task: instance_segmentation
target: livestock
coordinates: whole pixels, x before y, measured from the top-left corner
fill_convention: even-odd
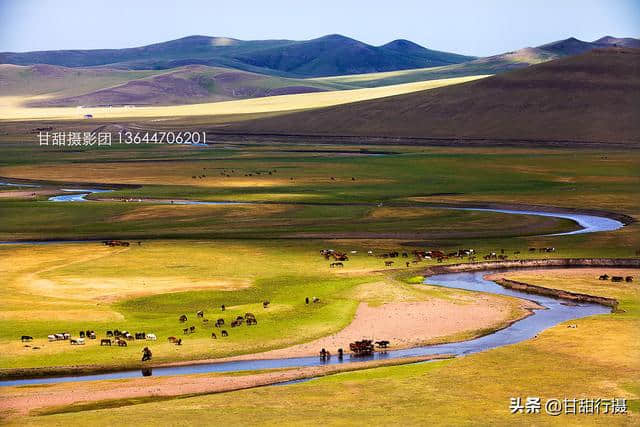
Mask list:
[[[599,276],[599,280],[608,280],[609,278],[610,277],[606,274],[602,274],[604,275]]]
[[[142,351],[143,354],[141,362],[142,360],[142,362],[151,360],[152,356],[152,354],[151,350],[147,347],[145,347]]]
[[[203,318],[204,314],[205,313],[201,310],[199,311],[197,311],[196,314],[198,318]]]
[[[146,339],[146,333],[144,332],[136,332],[134,335],[134,336],[136,340],[141,339]]]
[[[390,343],[388,340],[383,340],[379,341],[376,341],[375,344],[380,348],[388,348],[388,347]]]
[[[170,336],[169,338],[168,336],[168,341],[171,343],[173,343],[177,342],[178,339],[176,337],[172,336]]]
[[[271,301],[266,300],[268,301],[263,301],[263,308],[265,308],[265,309],[269,306],[270,302]]]
[[[629,283],[633,282],[633,277],[631,276],[626,276],[625,279],[626,282]]]
[[[182,322],[182,323],[187,321],[188,319],[186,315],[184,314],[179,317],[179,321]]]
[[[612,276],[611,279],[612,282],[621,282],[623,281],[623,277],[621,276]]]
[[[228,336],[228,332],[226,330],[222,330],[221,332],[221,336],[223,337],[227,337]]]
[[[24,342],[32,341],[33,339],[33,337],[31,336],[30,336],[25,335],[21,336],[21,341]]]
[[[153,340],[153,341],[157,340],[157,339],[156,335],[152,333],[148,333],[145,338],[148,340]]]
[[[388,267],[393,265],[394,263],[394,261],[385,261],[385,266]]]
[[[112,343],[111,339],[107,339],[109,338],[105,339],[101,339],[100,346],[111,346],[112,344]]]
[[[75,338],[70,339],[70,344],[73,345],[84,345],[85,343],[85,342],[84,338]]]
[[[225,323],[224,319],[220,318],[216,320],[215,326],[219,328],[219,327],[224,325]]]
[[[123,347],[127,347],[127,342],[123,340],[118,340],[117,343],[118,346]]]
[[[85,331],[80,331],[79,333],[79,337],[82,338],[86,337],[85,336]]]
[[[344,264],[341,262],[334,262],[330,264],[330,268],[339,267],[344,267]]]
[[[211,338],[213,339],[217,339],[217,335],[213,332],[212,331]]]

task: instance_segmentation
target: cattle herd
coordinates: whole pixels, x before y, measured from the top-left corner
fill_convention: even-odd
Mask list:
[[[623,282],[632,283],[633,281],[633,276],[609,276],[608,274],[604,274],[599,276],[599,280],[601,280],[605,281],[610,279],[613,282]]]

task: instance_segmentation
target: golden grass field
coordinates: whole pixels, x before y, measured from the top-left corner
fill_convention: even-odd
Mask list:
[[[280,112],[318,108],[397,95],[462,83],[486,77],[486,75],[481,75],[410,83],[372,88],[277,96],[244,100],[199,104],[171,106],[148,107],[80,108],[72,107],[28,108],[21,105],[34,99],[22,97],[0,97],[0,120],[14,121],[25,120],[79,120],[86,114],[92,114],[95,119],[118,119],[166,117],[172,118],[206,116],[228,116],[240,114],[252,114]]]

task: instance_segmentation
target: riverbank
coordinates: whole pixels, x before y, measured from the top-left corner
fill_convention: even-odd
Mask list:
[[[71,405],[84,405],[86,410],[91,402],[110,401],[113,406],[126,406],[126,401],[119,405],[112,401],[136,398],[140,399],[149,398],[157,399],[227,392],[271,385],[284,382],[308,379],[344,372],[348,372],[387,366],[394,366],[452,358],[449,354],[384,360],[358,362],[340,365],[315,366],[238,375],[223,374],[195,375],[168,377],[143,377],[121,381],[98,381],[79,383],[49,385],[45,387],[19,387],[3,388],[0,403],[0,412],[5,417],[21,416],[47,408]],[[56,413],[55,409],[47,412]]]

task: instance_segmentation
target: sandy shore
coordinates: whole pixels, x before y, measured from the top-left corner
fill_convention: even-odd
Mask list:
[[[166,377],[144,377],[122,380],[93,381],[70,383],[62,383],[36,387],[4,387],[0,389],[0,414],[5,418],[26,415],[30,412],[47,408],[117,399],[153,397],[172,397],[184,395],[226,392],[263,386],[282,382],[328,375],[340,372],[346,372],[377,367],[398,365],[451,357],[447,355],[428,356],[321,366],[290,369],[244,375],[215,374],[203,375],[186,375]]]
[[[498,329],[513,321],[528,315],[530,309],[540,307],[534,303],[523,299],[519,304],[522,313],[514,319],[511,305],[505,303],[503,299],[488,295],[477,295],[462,303],[436,299],[427,301],[390,303],[374,307],[361,303],[352,322],[345,328],[334,334],[305,343],[265,352],[222,358],[164,364],[158,366],[177,366],[198,363],[218,363],[243,360],[256,360],[316,356],[323,347],[335,355],[338,348],[343,348],[348,353],[349,343],[362,339],[385,340],[390,341],[392,349],[415,347],[447,337],[489,329]]]

